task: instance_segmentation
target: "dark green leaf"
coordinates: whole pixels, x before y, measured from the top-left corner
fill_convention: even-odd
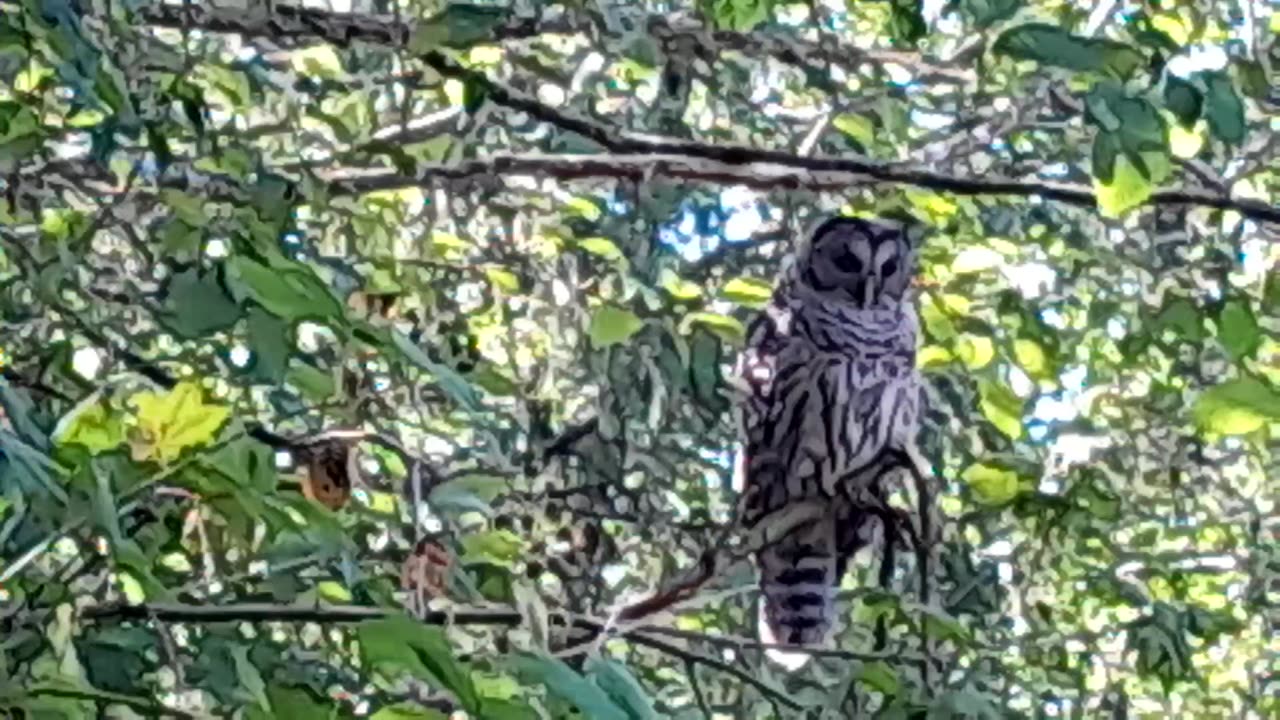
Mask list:
[[[1222,72],[1204,73],[1204,78],[1207,88],[1204,100],[1204,114],[1211,132],[1219,139],[1230,144],[1240,144],[1245,136],[1244,105],[1237,93],[1229,76]]]
[[[252,377],[267,383],[277,384],[283,379],[288,368],[289,359],[294,347],[292,328],[288,322],[256,306],[249,309],[247,315],[247,336],[249,348],[252,352],[250,370]]]
[[[227,329],[236,323],[241,315],[241,308],[225,291],[213,272],[201,273],[194,267],[172,277],[167,288],[162,319],[167,326],[182,338],[194,339]]]
[[[531,682],[542,684],[552,693],[578,708],[585,717],[594,720],[630,720],[627,712],[617,705],[604,690],[580,675],[559,659],[524,653],[515,658],[512,663],[517,673]]]
[[[324,282],[306,265],[281,259],[269,266],[239,255],[228,262],[229,278],[240,295],[252,299],[272,314],[289,322],[304,320],[339,321],[344,318],[342,306]]]
[[[1106,72],[1122,79],[1128,79],[1145,61],[1143,55],[1135,49],[1114,41],[1073,35],[1057,26],[1041,23],[1029,23],[1005,30],[992,46],[994,52],[1019,59],[1032,60],[1042,64],[1078,71]]]
[[[416,53],[424,53],[439,47],[463,48],[495,39],[495,32],[508,17],[509,11],[502,7],[458,3],[448,5],[445,10],[426,21],[418,24],[410,42],[410,50]]]
[[[1188,128],[1194,125],[1201,116],[1203,97],[1202,93],[1191,83],[1176,76],[1168,75],[1165,80],[1163,95],[1165,107],[1178,119],[1180,124]]]
[[[1023,0],[956,0],[952,4],[959,7],[961,11],[978,29],[985,29],[998,22],[1013,16],[1021,5]]]
[[[595,656],[588,661],[586,670],[594,682],[620,707],[624,709],[631,720],[648,720],[657,717],[652,701],[641,685],[625,666],[616,661]]]
[[[1232,358],[1237,361],[1252,354],[1258,347],[1261,341],[1261,333],[1257,322],[1247,304],[1240,301],[1233,301],[1226,304],[1222,310],[1218,322],[1218,338]]]
[[[927,26],[922,13],[922,0],[891,0],[891,12],[888,27],[888,33],[891,43],[898,46],[914,48],[919,40],[927,34]]]
[[[362,661],[390,677],[403,673],[408,673],[431,684],[435,687],[453,693],[463,708],[474,714],[479,708],[479,701],[467,669],[456,660],[442,630],[437,627],[425,625],[405,615],[394,615],[386,618],[362,622],[357,628]]]

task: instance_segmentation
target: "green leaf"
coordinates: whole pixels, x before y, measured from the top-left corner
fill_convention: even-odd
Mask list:
[[[295,386],[310,399],[316,402],[322,402],[332,398],[336,391],[336,387],[332,375],[303,362],[293,362],[286,373],[285,380],[288,384]]]
[[[435,377],[441,388],[451,399],[467,412],[476,413],[482,409],[479,394],[476,390],[464,377],[448,366],[434,361],[405,334],[397,330],[391,330],[391,336],[394,346],[402,352],[412,363],[429,372]]]
[[[588,332],[591,343],[595,348],[600,349],[625,342],[638,332],[644,327],[643,321],[630,311],[611,305],[603,305],[596,309],[591,319]]]
[[[1017,496],[1019,492],[1019,479],[1016,472],[980,463],[975,463],[967,468],[960,476],[971,489],[981,503],[991,505],[1003,505]]]
[[[703,0],[704,11],[710,15],[719,29],[748,32],[769,19],[773,5],[773,0]]]
[[[524,543],[519,536],[507,530],[499,529],[468,535],[462,538],[461,543],[464,552],[463,557],[465,562],[479,561],[510,568],[520,558],[524,548]]]
[[[856,141],[864,148],[871,148],[875,138],[875,129],[872,120],[862,115],[847,113],[838,114],[832,121],[832,125],[838,130]]]
[[[407,673],[427,682],[436,688],[451,692],[467,712],[474,713],[479,709],[479,700],[467,669],[455,659],[443,631],[438,627],[425,625],[405,615],[394,615],[381,619],[364,621],[357,626],[356,632],[359,640],[362,662],[389,677],[395,677],[402,673]]]
[[[1203,339],[1205,335],[1201,318],[1194,305],[1185,298],[1175,298],[1168,302],[1155,319],[1153,326],[1153,333],[1160,333],[1170,329],[1174,331],[1177,336],[1194,342]]]
[[[393,705],[384,707],[375,712],[370,716],[370,720],[447,720],[447,716],[441,711],[408,702],[403,702]],[[487,714],[482,714],[481,717],[488,718]]]
[[[1113,218],[1120,218],[1128,211],[1145,203],[1150,197],[1153,191],[1153,185],[1129,160],[1126,156],[1122,155],[1115,158],[1114,170],[1110,182],[1105,183],[1095,177],[1093,184],[1099,209],[1104,217]]]
[[[291,324],[258,307],[251,307],[247,313],[247,341],[252,354],[249,369],[253,378],[272,384],[278,383],[285,378],[294,344]]]
[[[1222,310],[1218,322],[1218,338],[1233,360],[1237,361],[1252,354],[1261,343],[1261,333],[1257,322],[1247,304],[1240,301],[1227,302]]]
[[[722,297],[740,305],[754,309],[763,308],[769,301],[773,293],[773,288],[771,284],[758,278],[741,277],[730,280],[723,286],[720,293]]]
[[[492,502],[500,494],[509,487],[508,480],[500,476],[483,475],[475,474],[452,479],[432,488],[426,500],[434,510],[457,513],[466,512],[479,512],[487,516],[492,514]]]
[[[322,280],[309,268],[299,263],[281,260],[269,266],[245,257],[237,256],[228,261],[229,275],[242,295],[251,298],[272,314],[291,323],[303,320],[340,321],[345,317],[342,306]]]
[[[628,713],[617,705],[604,690],[577,673],[562,661],[551,657],[522,653],[511,662],[515,671],[529,681],[542,684],[553,694],[577,707],[583,716],[592,720],[630,720]]]
[[[991,362],[995,355],[994,344],[990,337],[975,335],[966,333],[959,336],[956,341],[955,355],[967,367],[971,370],[976,370],[986,366]]]
[[[190,339],[199,338],[230,327],[241,317],[241,308],[224,290],[213,273],[200,273],[195,267],[173,276],[168,284],[163,309],[159,316],[166,326],[183,338]]]
[[[892,44],[899,47],[914,48],[919,40],[927,34],[927,25],[924,19],[922,9],[922,0],[891,0],[890,15],[887,28],[887,33]]]
[[[624,665],[614,660],[594,656],[587,661],[586,671],[594,682],[620,707],[625,710],[631,720],[650,720],[658,717],[651,700],[641,685]]]
[[[271,709],[269,713],[256,706],[251,706],[246,714],[250,718],[266,720],[317,720],[334,717],[337,709],[325,702],[323,698],[305,687],[298,686],[273,685],[266,690]]]
[[[1229,76],[1222,72],[1204,73],[1204,79],[1207,86],[1204,102],[1204,115],[1212,134],[1228,144],[1240,144],[1245,136],[1244,104],[1236,91]]]
[[[603,237],[591,237],[577,241],[576,245],[581,249],[611,261],[616,262],[625,260],[623,253],[613,241]]]
[[[1014,353],[1017,364],[1033,379],[1043,380],[1052,378],[1053,372],[1044,349],[1039,343],[1030,339],[1019,339],[1014,342]]]
[[[1193,408],[1193,416],[1197,424],[1202,430],[1219,435],[1241,435],[1251,433],[1271,421],[1280,420],[1280,393],[1255,378],[1246,377],[1224,382],[1201,393]]]
[[[998,22],[1013,16],[1021,5],[1021,0],[959,0],[958,5],[962,13],[970,19],[977,28],[982,29],[988,28]]]
[[[1145,61],[1144,56],[1136,49],[1114,41],[1073,35],[1058,26],[1042,23],[1028,23],[1006,30],[993,45],[993,52],[1020,59],[1032,60],[1041,64],[1078,71],[1105,72],[1127,80]]]
[[[1024,403],[1007,387],[986,379],[979,380],[980,408],[985,417],[1001,432],[1015,441],[1022,435],[1023,429],[1021,420]]]
[[[131,397],[131,402],[137,409],[137,432],[132,440],[135,459],[154,459],[164,463],[172,462],[186,449],[209,443],[230,414],[230,409],[224,406],[205,403],[200,385],[190,381],[180,383],[169,392],[140,392]]]
[[[95,455],[114,449],[125,441],[125,432],[122,420],[118,413],[113,412],[102,399],[101,393],[94,393],[80,403],[60,419],[51,437],[56,445],[79,445],[88,449],[91,455]]]
[[[901,691],[901,683],[895,671],[886,662],[878,660],[866,663],[859,669],[857,676],[858,680],[875,690],[889,697],[893,697],[899,695]]]
[[[1168,75],[1165,79],[1163,94],[1164,105],[1178,120],[1181,125],[1188,128],[1194,125],[1200,117],[1204,98],[1202,93],[1192,83],[1173,75]]]
[[[508,17],[508,10],[502,7],[459,3],[448,5],[444,11],[417,25],[409,43],[410,52],[424,53],[439,47],[462,48],[496,39],[495,32]]]
[[[742,323],[732,316],[709,312],[698,312],[687,315],[680,323],[680,329],[681,333],[687,333],[696,325],[702,325],[728,343],[739,344],[745,339],[746,330]]]

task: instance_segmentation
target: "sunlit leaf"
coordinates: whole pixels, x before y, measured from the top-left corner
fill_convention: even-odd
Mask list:
[[[1144,204],[1151,196],[1153,189],[1152,182],[1142,175],[1126,156],[1120,155],[1115,160],[1113,175],[1110,183],[1104,183],[1095,178],[1094,185],[1098,206],[1103,215],[1110,218],[1119,218],[1129,210]]]
[[[205,403],[200,385],[190,381],[180,383],[168,392],[141,392],[131,397],[130,401],[136,409],[136,428],[131,442],[134,447],[134,456],[139,459],[152,459],[165,463],[173,461],[186,449],[203,445],[211,440],[230,414],[230,407]]]
[[[955,355],[970,369],[975,370],[980,369],[988,365],[995,356],[994,344],[990,337],[962,334],[956,341]]]
[[[979,381],[980,407],[983,414],[996,428],[1009,437],[1016,440],[1022,435],[1023,429],[1022,420],[1023,402],[1007,387],[984,379]]]
[[[592,345],[597,348],[604,348],[625,342],[638,332],[644,327],[644,322],[632,312],[612,305],[604,305],[596,309],[592,316],[588,332]]]
[[[1258,380],[1246,377],[1221,383],[1201,393],[1194,406],[1193,413],[1198,426],[1204,430],[1223,435],[1239,435],[1251,433],[1269,422],[1280,420],[1280,393]]]
[[[125,440],[125,431],[122,418],[106,404],[99,393],[95,392],[61,418],[52,435],[53,441],[58,444],[74,444],[84,446],[93,454],[109,451],[121,445]]]
[[[981,463],[970,465],[962,474],[961,478],[968,485],[980,502],[992,505],[1001,505],[1013,499],[1019,492],[1019,479],[1016,472]]]
[[[724,298],[743,306],[755,309],[762,308],[767,304],[773,293],[773,288],[771,284],[765,281],[754,278],[741,277],[732,279],[722,287],[721,294]]]

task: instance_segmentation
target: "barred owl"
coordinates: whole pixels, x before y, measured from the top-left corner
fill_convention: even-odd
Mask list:
[[[775,289],[771,301],[749,327],[746,347],[739,357],[734,379],[742,390],[738,418],[743,441],[737,468],[743,489],[739,514],[745,527],[773,531],[756,552],[762,595],[762,638],[785,644],[820,645],[827,641],[834,622],[834,596],[852,554],[870,542],[878,526],[867,507],[886,507],[881,471],[867,469],[881,461],[888,449],[905,453],[913,442],[918,415],[919,381],[915,367],[917,320],[910,289],[914,266],[913,249],[902,226],[850,217],[836,217],[823,222],[802,245]]]

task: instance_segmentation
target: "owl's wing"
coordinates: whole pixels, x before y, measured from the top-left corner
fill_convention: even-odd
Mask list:
[[[750,528],[762,517],[786,504],[786,462],[789,452],[785,444],[793,440],[794,433],[783,432],[774,426],[784,414],[777,388],[781,357],[789,339],[791,313],[783,304],[775,302],[770,304],[749,326],[745,345],[739,356],[734,375],[739,392],[738,415],[741,444],[736,468],[743,493],[739,510],[741,522]]]

